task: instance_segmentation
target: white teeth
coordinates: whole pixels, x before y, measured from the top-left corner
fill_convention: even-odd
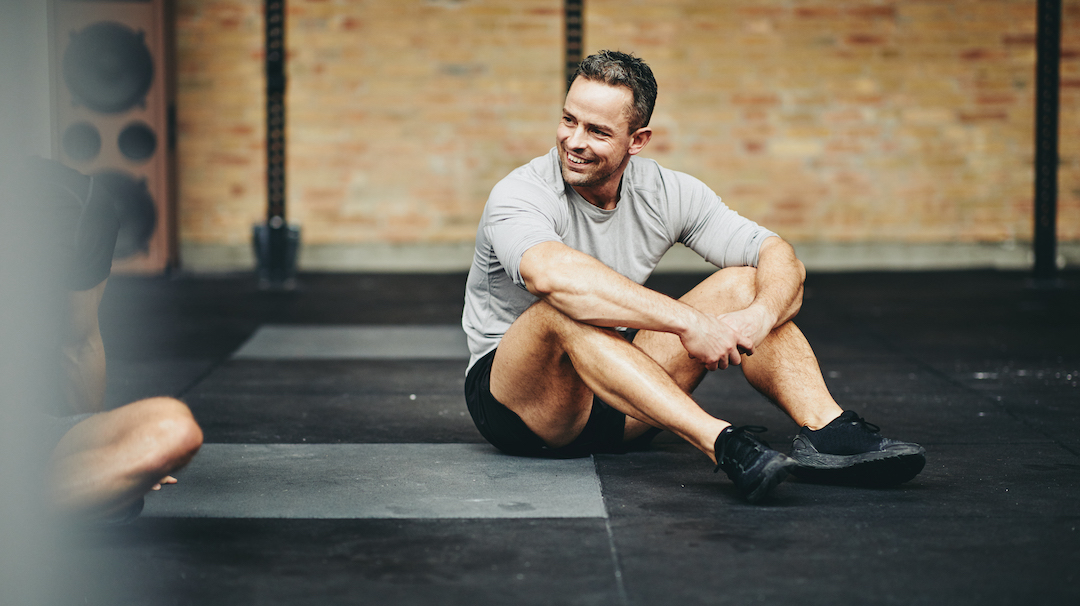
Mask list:
[[[569,161],[575,164],[585,164],[589,162],[585,160],[580,160],[576,158],[573,156],[568,155],[568,157]]]

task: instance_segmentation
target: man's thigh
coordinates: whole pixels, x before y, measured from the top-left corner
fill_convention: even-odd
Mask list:
[[[549,445],[555,447],[570,443],[586,425],[591,411],[593,394],[576,371],[564,343],[573,331],[596,329],[585,325],[572,326],[574,322],[544,302],[538,302],[523,313],[513,324],[501,340],[492,363],[490,382],[491,394],[501,403],[520,417],[526,425]]]
[[[625,433],[631,419],[594,396],[586,425],[573,441],[565,445],[553,447],[540,438],[520,417],[492,396],[490,389],[491,364],[498,350],[493,350],[475,363],[468,373],[465,383],[465,395],[470,414],[478,430],[490,443],[506,453],[522,456],[566,458],[573,458],[600,453],[615,453],[624,452],[636,444],[624,444]]]

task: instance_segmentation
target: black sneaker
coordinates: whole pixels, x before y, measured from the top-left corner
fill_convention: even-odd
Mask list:
[[[813,482],[871,487],[890,487],[909,481],[921,472],[925,464],[925,449],[918,444],[898,441],[880,436],[879,427],[868,422],[852,411],[845,411],[825,427],[816,431],[803,427],[794,440],[791,456],[800,465],[792,472],[800,479]]]
[[[736,428],[729,426],[720,433],[715,442],[715,455],[718,463],[713,473],[722,469],[740,490],[748,502],[757,503],[767,496],[770,490],[786,478],[790,469],[798,465],[790,457],[770,448],[767,443],[750,433],[763,433],[767,428],[756,426],[744,426]]]

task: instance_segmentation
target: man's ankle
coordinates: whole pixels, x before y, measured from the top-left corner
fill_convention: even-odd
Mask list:
[[[715,447],[720,436],[723,432],[733,427],[731,424],[721,421],[724,425],[711,441],[705,438],[697,447],[708,455],[711,453],[711,456],[714,464],[718,464],[720,455],[715,451]]]
[[[830,423],[841,415],[844,411],[838,406],[835,405],[835,410],[830,407],[820,411],[816,411],[806,417],[801,425],[813,431],[819,430],[825,427]]]

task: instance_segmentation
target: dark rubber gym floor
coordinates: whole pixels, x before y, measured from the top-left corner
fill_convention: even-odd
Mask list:
[[[856,410],[890,436],[918,442],[927,448],[927,468],[913,481],[898,488],[872,490],[785,482],[764,506],[748,506],[703,455],[666,433],[646,452],[571,461],[537,461],[505,457],[486,445],[471,424],[462,396],[464,365],[448,328],[459,324],[464,275],[301,274],[296,292],[260,292],[251,276],[110,279],[100,316],[109,360],[109,405],[157,394],[177,395],[189,404],[204,430],[206,446],[176,484],[148,497],[145,514],[129,526],[76,533],[66,554],[65,604],[137,605],[532,604],[892,604],[1080,604],[1080,272],[1065,272],[1056,288],[1035,288],[1025,272],[968,272],[811,274],[799,324],[816,350],[829,386],[843,406]],[[747,385],[735,369],[710,374],[696,394],[704,409],[735,423],[766,425],[766,439],[785,452],[797,428]],[[252,336],[266,327],[297,328],[308,350],[242,353]],[[325,355],[340,326],[356,330],[359,355]],[[704,276],[672,274],[654,277],[652,287],[677,295]]]

